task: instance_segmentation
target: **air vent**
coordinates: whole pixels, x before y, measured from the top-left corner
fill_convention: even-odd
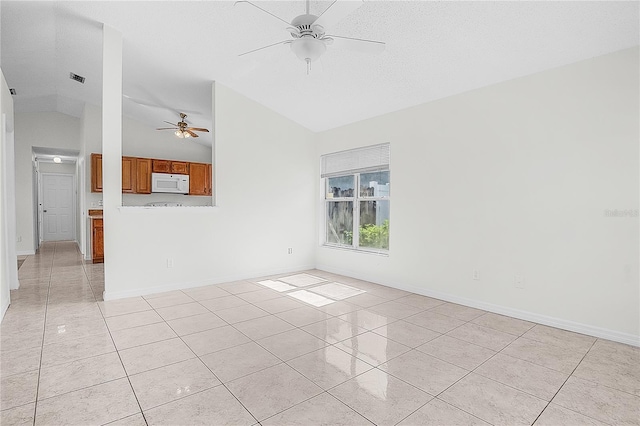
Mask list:
[[[83,77],[79,75],[72,73],[70,73],[70,79],[71,79],[78,82],[83,83],[85,82],[85,77]]]
[[[10,94],[12,95],[16,95],[17,93],[15,89],[14,88],[10,88]]]

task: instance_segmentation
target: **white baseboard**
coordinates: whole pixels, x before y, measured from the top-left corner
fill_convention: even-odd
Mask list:
[[[35,251],[31,250],[25,250],[21,251],[16,251],[16,255],[19,256],[31,255],[35,255]]]
[[[412,286],[398,284],[396,280],[392,283],[381,282],[377,277],[331,267],[326,265],[317,265],[316,269],[360,279],[430,297],[479,309],[553,327],[634,346],[640,347],[640,336],[576,322],[560,318],[543,315],[533,312],[521,310],[462,297],[450,294]]]
[[[179,290],[229,282],[253,279],[257,277],[290,273],[313,269],[316,267],[312,265],[301,265],[299,266],[281,269],[273,269],[253,271],[249,274],[245,273],[241,273],[230,275],[217,277],[205,280],[173,283],[157,286],[153,286],[122,291],[111,292],[107,291],[108,283],[105,283],[105,290],[103,293],[103,298],[105,301],[133,297],[142,296],[176,290]]]
[[[6,312],[8,308],[10,303],[9,298],[7,298],[7,299],[3,301],[1,306],[0,309],[1,309],[0,314],[0,322],[2,321]]]

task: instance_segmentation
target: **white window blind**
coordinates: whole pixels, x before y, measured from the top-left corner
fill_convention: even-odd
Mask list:
[[[347,173],[360,173],[377,171],[382,170],[388,170],[390,161],[390,143],[371,146],[344,151],[323,155],[321,158],[321,177],[328,177],[340,175]]]

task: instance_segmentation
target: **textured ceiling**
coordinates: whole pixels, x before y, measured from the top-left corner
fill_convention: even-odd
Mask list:
[[[224,1],[185,1],[39,2],[1,1],[1,66],[9,85],[19,93],[14,98],[17,111],[57,111],[79,117],[84,102],[101,104],[101,28],[103,22],[122,32],[124,41],[123,92],[130,97],[188,112],[191,125],[211,126],[211,81],[218,81],[312,130],[320,131],[451,95],[638,45],[639,35],[639,2],[480,2],[368,1],[328,31],[332,34],[383,41],[387,43],[385,52],[371,56],[330,46],[308,76],[304,64],[296,58],[286,44],[238,58],[239,53],[290,38],[281,22],[251,7]],[[164,120],[175,122],[179,118],[168,109],[142,106],[124,98],[124,113],[156,127]],[[304,1],[257,2],[262,7],[287,21],[304,12]],[[310,2],[311,13],[320,14],[331,2]],[[69,79],[69,71],[87,77],[84,86]]]

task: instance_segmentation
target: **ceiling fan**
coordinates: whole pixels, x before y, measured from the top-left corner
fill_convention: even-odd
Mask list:
[[[292,39],[281,41],[240,54],[242,56],[279,45],[289,44],[293,53],[307,64],[307,75],[309,72],[311,63],[317,60],[327,49],[327,45],[331,45],[365,53],[377,53],[385,50],[385,42],[340,36],[325,33],[327,29],[336,24],[363,4],[363,0],[354,1],[344,0],[335,0],[318,16],[310,14],[309,0],[306,0],[306,13],[295,17],[290,23],[255,4],[246,0],[239,0],[234,5],[246,4],[258,9],[285,24],[285,28],[290,34]]]
[[[157,130],[175,130],[175,135],[179,138],[187,138],[192,137],[196,138],[200,136],[194,132],[209,132],[209,130],[205,128],[192,127],[188,127],[188,124],[184,120],[187,116],[186,114],[180,113],[181,120],[176,124],[165,121],[164,122],[175,127],[157,128]]]

